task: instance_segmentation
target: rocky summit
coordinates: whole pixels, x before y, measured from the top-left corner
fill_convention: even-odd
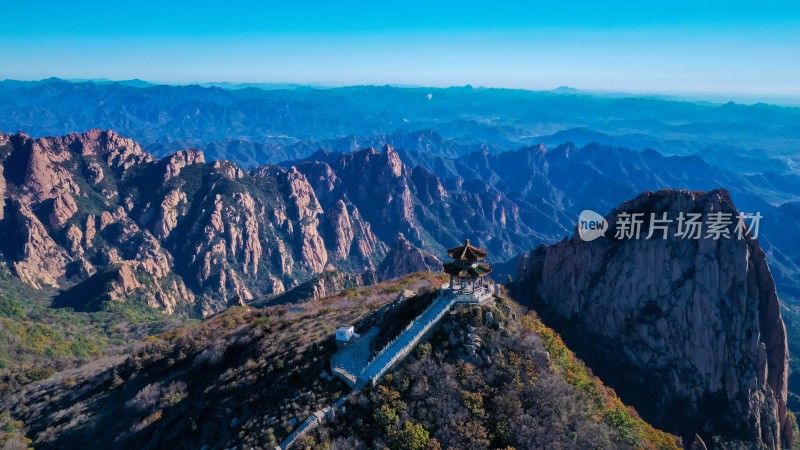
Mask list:
[[[434,256],[416,247],[407,240],[402,233],[399,233],[397,239],[392,245],[383,261],[379,266],[377,275],[379,280],[386,280],[400,276],[404,274],[419,271],[441,272],[442,268],[442,262]]]
[[[408,168],[390,145],[379,151],[371,148],[339,156],[330,162],[306,161],[285,167],[263,166],[247,171],[228,161],[206,162],[203,152],[185,149],[158,160],[142,150],[138,144],[111,131],[94,130],[60,137],[32,138],[24,134],[0,134],[0,161],[3,166],[0,188],[3,206],[0,218],[1,252],[12,273],[22,282],[35,288],[61,290],[57,304],[82,309],[110,300],[139,300],[168,313],[183,312],[204,317],[223,310],[233,298],[247,302],[281,294],[333,269],[369,280],[377,270],[381,280],[420,270],[438,270],[439,262],[433,255],[463,240],[463,234],[476,227],[485,231],[484,243],[502,259],[532,247],[538,237],[523,221],[518,206],[485,184],[479,189],[446,189],[439,178],[423,167]],[[84,294],[90,286],[95,292],[88,300]],[[388,252],[389,261],[379,268]],[[75,286],[84,288],[79,296]]]
[[[738,213],[726,190],[704,192],[665,190],[645,193],[622,204],[605,217],[609,225],[604,237],[584,243],[577,235],[550,246],[541,246],[519,260],[518,278],[512,288],[516,297],[536,307],[548,323],[564,334],[566,341],[586,357],[593,370],[636,407],[645,419],[659,427],[682,434],[686,442],[691,442],[695,433],[707,442],[745,442],[773,449],[792,445],[792,431],[786,408],[788,360],[787,337],[774,282],[759,242],[748,234],[737,240],[733,232]],[[641,239],[615,239],[618,214],[635,212],[675,218],[680,213],[732,213],[731,239],[682,239],[675,236],[677,223],[670,224],[667,239],[643,237],[649,232],[646,225]]]
[[[0,430],[16,435],[4,442],[44,449],[73,448],[199,449],[206,448],[275,448],[303,424],[312,413],[328,406],[351,388],[331,372],[330,360],[338,352],[332,324],[352,323],[360,334],[379,329],[373,349],[396,334],[432,299],[437,275],[420,273],[366,287],[360,287],[299,306],[277,305],[259,309],[235,307],[197,324],[152,337],[123,357],[104,358],[8,394],[4,401],[17,424],[0,415]],[[352,393],[347,403],[325,417],[324,423],[297,439],[290,449],[402,449],[593,448],[678,450],[678,438],[648,425],[585,367],[537,317],[506,298],[480,305],[467,305],[454,309],[406,361],[374,387]],[[410,294],[398,298],[398,291]]]
[[[3,239],[2,254],[14,276],[36,289],[55,288],[62,290],[55,302],[83,310],[91,300],[77,295],[77,286],[103,286],[97,297],[113,300],[141,300],[168,313],[183,311],[204,316],[224,309],[232,298],[249,300],[255,297],[282,293],[329,266],[343,263],[372,267],[381,253],[378,241],[353,206],[337,201],[326,216],[306,176],[291,168],[263,167],[247,173],[225,160],[207,164],[201,151],[185,150],[159,160],[142,151],[137,143],[109,131],[94,130],[62,137],[33,139],[23,134],[0,135],[0,159],[3,165],[2,190],[4,206],[0,228]]]

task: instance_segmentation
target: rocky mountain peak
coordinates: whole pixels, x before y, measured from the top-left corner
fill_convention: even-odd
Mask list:
[[[202,151],[188,149],[190,150],[179,151],[163,159],[164,169],[164,181],[178,176],[183,168],[195,164],[200,164],[205,163],[205,157]]]
[[[135,142],[111,131],[93,130],[82,133],[36,139],[0,133],[0,157],[4,168],[0,183],[4,208],[0,208],[0,230],[11,244],[0,249],[12,272],[29,285],[67,290],[114,265],[123,264],[139,283],[120,282],[114,299],[141,298],[140,294],[155,290],[163,301],[151,296],[146,299],[150,305],[170,305],[165,311],[194,311],[206,316],[222,309],[233,295],[245,299],[273,295],[293,288],[330,267],[345,272],[375,270],[400,232],[404,237],[394,246],[397,259],[389,260],[385,277],[420,270],[439,270],[426,252],[437,251],[461,239],[462,229],[479,229],[487,237],[485,244],[496,258],[507,258],[541,240],[531,226],[532,215],[504,193],[464,170],[467,181],[447,185],[430,168],[406,165],[392,145],[345,153],[318,154],[326,161],[305,160],[286,166],[261,166],[245,172],[235,164],[224,160],[208,164],[202,151],[182,150],[158,160],[151,157]],[[32,214],[19,213],[15,205],[25,205]],[[520,175],[497,174],[499,178],[511,180]],[[193,305],[178,304],[183,299],[197,299]],[[535,217],[549,217],[551,211],[544,209]],[[486,161],[496,164],[494,153]],[[54,255],[43,259],[36,255]]]
[[[440,260],[434,256],[418,248],[408,241],[402,233],[398,233],[396,240],[390,247],[386,256],[377,269],[377,274],[378,280],[385,280],[397,277],[404,274],[417,271],[428,271],[436,273],[441,272],[442,268],[442,264]]]
[[[521,259],[513,290],[536,307],[593,359],[594,368],[635,405],[647,420],[689,438],[698,432],[707,442],[712,435],[755,442],[773,449],[791,441],[791,429],[786,412],[788,355],[786,333],[774,282],[759,242],[748,235],[738,240],[734,234],[737,212],[726,190],[699,192],[666,190],[646,193],[624,203],[607,216],[608,226],[605,236],[586,243],[576,235],[549,247],[542,246]],[[614,234],[621,213],[667,214],[668,218],[677,218],[680,213],[730,214],[734,221],[727,228],[732,238],[684,239],[676,236],[677,222],[670,223],[667,238],[644,238],[650,230],[642,228],[642,238],[615,239]]]
[[[553,162],[568,159],[577,151],[577,147],[571,142],[567,142],[560,145],[551,151],[547,152],[548,159]]]
[[[381,155],[384,160],[385,158],[385,164],[390,168],[390,172],[393,176],[398,177],[402,176],[405,168],[405,166],[402,162],[399,155],[390,144],[386,144],[382,150]]]
[[[150,162],[155,159],[149,154],[143,151],[138,143],[131,139],[120,135],[111,130],[92,129],[84,133],[73,133],[61,138],[49,138],[44,141],[52,141],[55,145],[72,149],[91,161],[96,159],[104,163],[113,169],[126,170],[137,165]],[[97,171],[101,167],[90,164],[89,171]]]

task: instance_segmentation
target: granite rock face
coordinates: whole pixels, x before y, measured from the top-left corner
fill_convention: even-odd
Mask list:
[[[115,301],[142,301],[169,314],[183,310],[203,317],[223,310],[235,298],[239,302],[279,294],[331,268],[357,274],[373,272],[387,250],[355,205],[347,198],[326,198],[326,209],[319,202],[314,185],[298,169],[267,166],[245,172],[229,161],[206,162],[202,151],[184,150],[159,160],[143,152],[137,144],[110,131],[93,130],[64,136],[34,139],[21,133],[14,135],[0,134],[2,214],[0,218],[1,257],[18,279],[36,288],[54,288],[64,291],[70,307],[82,308],[81,299],[71,299],[70,289],[84,283],[101,283],[103,298]],[[381,176],[396,178],[399,161],[394,157],[393,169]],[[98,299],[85,299],[86,305],[99,304]],[[326,190],[316,188],[323,197]]]
[[[117,301],[140,300],[167,312],[188,311],[204,317],[225,309],[233,298],[246,302],[269,298],[297,287],[330,270],[385,279],[420,270],[440,270],[436,256],[470,236],[499,260],[513,255],[541,238],[530,228],[518,206],[484,182],[460,180],[451,190],[427,168],[406,166],[390,145],[379,151],[371,148],[317,161],[303,161],[289,166],[262,166],[246,172],[227,160],[207,163],[202,151],[183,150],[158,160],[143,151],[138,144],[111,131],[94,130],[62,136],[33,139],[23,134],[0,134],[0,192],[3,206],[0,210],[0,252],[5,263],[20,280],[37,288],[49,287],[68,291],[80,283],[103,282],[105,298]],[[108,281],[109,272],[116,274],[115,282]]]
[[[21,240],[21,249],[15,256],[15,260],[12,264],[13,270],[21,280],[39,289],[44,286],[57,287],[59,278],[66,274],[66,266],[70,259],[65,250],[58,246],[49,234],[43,223],[39,221],[37,217],[25,203],[16,203],[15,208],[15,218],[18,235]]]
[[[604,237],[584,243],[577,234],[554,245],[539,247],[520,260],[517,279],[511,288],[514,295],[536,308],[590,357],[595,369],[652,423],[683,435],[690,443],[696,433],[707,442],[716,435],[777,449],[791,443],[792,436],[786,410],[788,361],[787,338],[774,282],[759,242],[747,234],[740,241],[735,234],[737,212],[726,190],[699,192],[669,190],[643,193],[606,216],[609,226]],[[667,239],[661,239],[661,232],[647,240],[647,219],[640,239],[614,238],[619,212],[668,214],[673,220],[681,213],[731,213],[734,223],[727,227],[732,238],[686,240],[675,236],[678,222],[671,223]],[[705,224],[701,236],[708,233]]]
[[[380,281],[398,277],[405,274],[416,271],[427,271],[437,273],[442,271],[442,262],[434,256],[416,247],[411,243],[400,233],[395,242],[392,244],[386,257],[377,269],[377,279]]]
[[[361,260],[368,260],[374,253],[385,251],[383,243],[379,241],[372,231],[369,223],[363,220],[357,207],[339,199],[327,214],[333,246],[331,252],[333,258],[343,260],[350,258],[357,258]]]
[[[520,207],[488,183],[473,179],[443,180],[421,165],[412,168],[403,163],[398,153],[390,144],[379,150],[372,148],[341,154],[317,152],[306,160],[295,163],[297,169],[307,177],[323,209],[334,217],[331,217],[331,227],[336,230],[345,219],[339,202],[342,201],[349,215],[354,229],[363,228],[362,239],[355,238],[355,243],[351,245],[351,259],[359,255],[386,252],[386,245],[395,242],[398,233],[414,246],[432,254],[444,256],[446,249],[462,243],[466,237],[487,249],[496,262],[514,257],[523,249],[528,249],[544,238],[526,223],[537,223],[538,218],[522,211]],[[343,235],[343,240],[332,248],[334,259],[344,253],[349,237]],[[357,213],[363,226],[353,220]],[[358,246],[354,256],[352,245]],[[418,270],[426,270],[424,264]]]

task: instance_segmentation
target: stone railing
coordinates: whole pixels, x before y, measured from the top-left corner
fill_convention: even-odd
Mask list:
[[[423,311],[417,318],[411,321],[401,333],[381,350],[364,369],[359,377],[361,382],[369,382],[373,384],[377,381],[400,360],[406,356],[418,343],[422,338],[450,309],[456,302],[456,297],[441,292],[430,306]],[[387,352],[395,352],[387,361],[385,356]]]

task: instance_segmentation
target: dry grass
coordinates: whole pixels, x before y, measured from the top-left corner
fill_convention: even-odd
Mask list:
[[[24,421],[26,432],[37,448],[73,447],[77,441],[86,447],[165,448],[227,447],[242,445],[262,448],[274,445],[292,430],[292,424],[347,392],[347,386],[336,378],[332,383],[320,377],[322,370],[329,371],[329,361],[336,348],[332,333],[339,324],[351,323],[366,329],[381,320],[383,309],[397,296],[398,288],[417,290],[431,286],[436,276],[429,274],[415,274],[403,278],[360,289],[348,291],[318,301],[305,303],[301,307],[285,305],[258,310],[232,308],[198,325],[183,327],[145,339],[123,360],[99,363],[56,376],[3,399],[3,404],[15,418]]]

